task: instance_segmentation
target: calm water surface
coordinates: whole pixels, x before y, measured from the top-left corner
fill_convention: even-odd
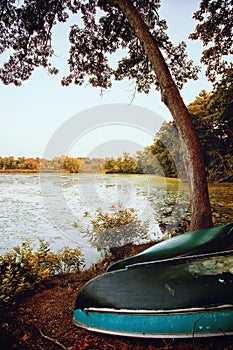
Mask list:
[[[49,242],[52,250],[56,251],[64,246],[73,247],[79,246],[83,252],[87,266],[97,261],[104,247],[97,246],[90,239],[93,228],[91,221],[95,219],[99,210],[105,213],[112,213],[120,205],[124,208],[134,208],[137,214],[138,222],[147,224],[146,234],[142,237],[137,229],[130,233],[129,240],[136,243],[148,241],[163,237],[158,224],[162,222],[169,229],[177,224],[181,217],[188,215],[189,205],[189,196],[187,186],[174,179],[166,179],[152,175],[121,175],[85,174],[72,175],[38,174],[29,175],[21,174],[0,174],[0,254],[3,254],[27,239],[31,240],[32,244],[37,247],[39,238]],[[225,216],[226,221],[232,221],[233,215],[233,206],[232,202],[233,190],[232,184],[211,184],[210,189],[211,201],[216,212],[221,213],[216,215]],[[117,235],[113,245],[118,245]]]

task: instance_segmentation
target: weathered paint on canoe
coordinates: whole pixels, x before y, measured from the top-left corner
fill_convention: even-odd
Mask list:
[[[198,336],[233,334],[233,251],[199,255],[131,265],[127,268],[106,273],[88,282],[80,291],[76,301],[74,313],[74,322],[81,327],[105,333],[150,337],[181,337]]]
[[[132,265],[125,269],[115,271],[106,273],[91,280],[82,288],[77,297],[75,308],[80,309],[89,308],[87,307],[141,310],[159,310],[200,307],[217,306],[223,304],[233,304],[233,251],[228,252],[199,255],[146,263]]]
[[[151,338],[176,338],[199,337],[233,335],[233,305],[226,305],[216,308],[206,308],[179,310],[161,311],[139,311],[125,310],[103,309],[98,309],[88,308],[84,310],[77,309],[74,313],[74,324],[86,329],[103,333],[127,336]]]
[[[179,235],[158,243],[138,254],[129,258],[120,261],[113,264],[109,267],[107,271],[112,271],[124,268],[129,265],[137,263],[166,259],[182,256],[206,253],[219,251],[224,250],[229,246],[233,244],[233,223],[229,224],[197,231],[190,232],[185,234]]]

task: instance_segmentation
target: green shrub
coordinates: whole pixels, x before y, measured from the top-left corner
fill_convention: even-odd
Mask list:
[[[38,250],[34,251],[29,241],[23,242],[21,246],[14,247],[11,251],[0,257],[0,302],[4,304],[10,302],[20,293],[28,289],[32,289],[35,283],[57,274],[72,272],[79,270],[84,264],[83,256],[79,248],[71,249],[65,248],[58,250],[56,254],[51,251],[48,243],[40,239],[40,244]]]

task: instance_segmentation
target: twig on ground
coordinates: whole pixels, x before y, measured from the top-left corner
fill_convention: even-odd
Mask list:
[[[46,339],[54,343],[62,348],[62,349],[67,350],[69,349],[66,347],[58,341],[57,340],[50,337],[44,334],[43,333],[39,327],[38,329],[41,336],[42,337],[45,339]]]

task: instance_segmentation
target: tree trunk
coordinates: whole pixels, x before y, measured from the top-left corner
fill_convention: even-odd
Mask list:
[[[139,40],[143,48],[151,63],[157,78],[161,91],[161,96],[162,100],[168,108],[173,118],[179,133],[184,154],[183,155],[189,184],[191,204],[191,216],[190,231],[211,227],[213,225],[208,191],[208,187],[200,145],[193,125],[190,116],[181,96],[173,80],[167,65],[156,42],[150,33],[142,19],[130,0],[108,0],[109,4],[117,7],[123,12],[136,36]]]

